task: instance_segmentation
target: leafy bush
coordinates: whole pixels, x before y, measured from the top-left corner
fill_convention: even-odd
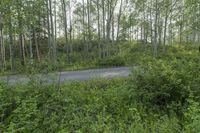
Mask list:
[[[72,83],[63,85],[59,88],[57,84],[46,85],[33,81],[26,85],[11,86],[0,83],[0,132],[74,132],[118,132],[147,133],[145,132],[172,133],[184,132],[189,133],[194,132],[200,132],[199,126],[200,120],[200,110],[199,106],[200,100],[199,94],[200,78],[199,69],[200,71],[199,57],[199,53],[193,53],[183,46],[180,46],[180,50],[168,47],[169,52],[164,55],[159,55],[157,59],[152,57],[148,54],[137,55],[137,49],[131,49],[135,52],[128,61],[133,61],[138,57],[139,67],[134,68],[132,76],[126,79],[102,80],[103,79],[79,83]],[[100,60],[95,65],[109,66],[116,66],[128,62],[124,57],[129,57],[129,53],[121,53],[117,56]],[[48,63],[47,63],[41,67],[43,69],[47,67]],[[177,52],[175,54],[173,50]],[[51,67],[48,70],[50,71]]]
[[[97,66],[124,66],[125,64],[125,59],[119,56],[115,56],[113,57],[102,59],[97,60]]]
[[[158,61],[148,62],[145,66],[140,68],[139,70],[134,72],[133,75],[132,81],[134,86],[135,91],[134,89],[133,93],[137,93],[137,97],[138,101],[144,104],[149,108],[159,110],[167,110],[171,109],[177,112],[181,112],[185,105],[187,100],[191,94],[192,93],[192,89],[197,91],[197,88],[191,88],[193,85],[193,75],[187,74],[189,73],[193,73],[189,68],[188,66],[183,66],[176,61],[169,63],[171,62],[167,62],[160,60]]]
[[[61,91],[57,90],[57,85],[44,85],[31,84],[12,88],[1,84],[0,92],[0,96],[2,100],[0,103],[0,121],[0,131],[5,132],[124,132],[153,131],[162,131],[165,129],[168,131],[174,131],[174,129],[169,129],[167,130],[169,118],[162,119],[160,123],[156,123],[157,120],[152,119],[146,120],[142,118],[144,112],[136,106],[136,102],[131,102],[129,90],[128,91],[129,82],[125,80],[100,80],[82,83],[73,83],[62,86]],[[155,128],[159,125],[159,129]],[[175,126],[176,121],[173,121]]]
[[[73,132],[77,131],[88,132],[98,132],[108,130],[119,130],[118,125],[124,121],[128,121],[130,116],[124,117],[124,118],[120,116],[126,116],[126,112],[128,108],[125,105],[123,98],[128,94],[126,91],[122,91],[121,86],[118,81],[112,81],[100,80],[96,81],[87,83],[75,83],[63,86],[60,93],[57,89],[57,85],[51,85],[31,84],[23,86],[11,87],[1,84],[0,92],[1,92],[0,96],[2,100],[0,103],[0,114],[1,126],[0,130],[4,132],[64,132],[68,131]],[[119,127],[124,129],[126,125]],[[114,124],[112,124],[116,121],[120,121]]]
[[[170,66],[161,65],[159,61],[154,66],[150,63],[130,79],[100,80],[78,83],[72,83],[64,85],[59,89],[57,84],[49,85],[37,84],[33,81],[26,85],[20,85],[15,87],[2,84],[0,84],[0,131],[5,132],[134,132],[160,132],[164,133],[173,132],[180,132],[184,130],[188,132],[193,131],[199,131],[198,125],[200,117],[198,103],[193,100],[195,96],[189,95],[193,92],[182,86],[190,81],[184,81],[188,78],[182,79],[183,74],[172,71]],[[179,108],[185,118],[181,119],[175,113]],[[147,108],[159,108],[159,112],[155,113],[155,110],[151,111],[152,110]],[[164,108],[169,110],[167,114],[163,114],[162,112]],[[159,102],[160,98],[165,99],[165,102]],[[186,99],[183,106],[181,103],[182,99]],[[161,77],[157,77],[159,72]],[[184,111],[184,106],[187,107]]]

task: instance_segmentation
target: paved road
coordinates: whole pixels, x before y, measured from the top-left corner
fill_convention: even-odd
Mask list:
[[[82,81],[89,80],[97,78],[107,78],[124,77],[128,77],[131,73],[131,69],[128,67],[118,67],[116,68],[112,68],[98,69],[94,69],[77,71],[73,71],[57,73],[43,74],[38,74],[30,77],[30,76],[21,75],[9,76],[0,77],[0,81],[2,81],[12,85],[19,84],[25,84],[31,81],[44,82],[49,83],[61,81],[60,82],[78,81]]]

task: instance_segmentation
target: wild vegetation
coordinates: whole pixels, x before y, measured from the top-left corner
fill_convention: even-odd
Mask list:
[[[168,0],[82,0],[0,0],[0,70],[1,74],[30,73],[32,69],[39,68],[42,70],[48,67],[49,70],[68,70],[92,68],[101,66],[120,66],[125,64],[120,61],[116,64],[111,64],[122,59],[114,56],[119,53],[121,45],[128,48],[125,44],[136,42],[142,44],[144,49],[149,44],[151,44],[153,57],[157,57],[160,51],[157,50],[162,46],[162,53],[166,52],[166,45],[189,43],[200,44],[200,25],[199,20],[200,16],[199,9],[199,0]]]
[[[28,84],[17,84],[13,85],[0,81],[0,132],[16,132],[25,133],[29,132],[42,133],[89,132],[99,132],[162,133],[196,133],[200,132],[200,49],[200,4],[200,0],[87,0],[0,0],[0,75],[5,76],[12,74],[29,74],[30,77],[36,73],[47,73],[55,71],[61,71],[97,68],[126,66],[132,68],[132,72],[130,76],[125,78],[105,79],[92,79],[92,81],[60,83],[51,83],[47,84],[40,82],[33,78]]]
[[[200,66],[199,61],[199,54],[195,46],[181,45],[172,46],[167,47],[169,54],[161,55],[158,60],[154,58],[145,51],[143,56],[137,56],[137,53],[132,57],[132,51],[138,51],[139,47],[135,45],[128,49],[129,57],[125,51],[124,56],[132,58],[130,60],[141,59],[136,62],[140,66],[133,69],[133,73],[130,77],[122,79],[114,79],[110,80],[98,79],[91,81],[70,83],[61,85],[59,88],[57,84],[51,85],[41,84],[37,84],[33,81],[26,85],[17,85],[16,87],[2,84],[0,88],[1,106],[0,110],[1,114],[1,124],[0,129],[4,132],[89,132],[145,132],[151,132],[166,133],[171,132],[178,133],[184,132],[189,133],[193,132],[196,133],[200,131],[199,127],[200,121],[200,111],[199,104],[200,100],[199,93],[200,77],[199,72]]]

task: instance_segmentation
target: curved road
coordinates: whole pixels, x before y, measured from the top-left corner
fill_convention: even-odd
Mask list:
[[[60,82],[78,81],[82,81],[89,80],[97,78],[107,78],[124,77],[128,77],[131,73],[131,68],[127,67],[116,67],[118,68],[113,68],[95,69],[86,70],[76,71],[71,71],[58,73],[42,74],[37,74],[33,76],[20,75],[6,76],[0,77],[0,81],[2,81],[12,85],[19,84],[25,84],[31,81],[35,81],[43,83],[47,83]]]

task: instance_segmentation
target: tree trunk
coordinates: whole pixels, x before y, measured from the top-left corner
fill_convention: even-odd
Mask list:
[[[122,10],[123,0],[121,0],[119,12],[118,18],[117,29],[117,40],[119,40],[119,35],[120,23],[122,12]]]
[[[63,15],[64,19],[63,17],[64,21],[64,28],[65,42],[65,47],[67,55],[67,62],[69,63],[70,62],[69,55],[68,39],[68,35],[67,28],[68,25],[67,20],[67,13],[65,12],[67,12],[66,8],[66,4],[65,0],[61,0]]]
[[[5,62],[4,57],[5,59],[4,54],[4,50],[5,52],[4,46],[3,33],[3,18],[1,14],[0,12],[0,72],[1,70],[4,71],[4,66],[5,68],[4,64]]]
[[[165,20],[164,25],[164,31],[163,44],[163,53],[165,53],[166,49],[165,47],[166,43],[166,35],[167,31],[168,17],[168,9],[166,9],[165,14],[165,18],[164,22]]]
[[[102,8],[103,22],[103,39],[105,42],[105,2],[106,1],[102,0]]]
[[[20,53],[20,57],[21,65],[24,66],[25,64],[25,56],[24,52],[25,54],[24,49],[24,44],[23,33],[22,18],[20,10],[18,10],[18,19],[19,33],[19,39]]]
[[[152,13],[152,9],[150,9],[150,23],[151,26],[150,29],[151,27],[150,31],[151,43],[152,46],[153,44],[153,26]],[[152,1],[151,2],[152,4]]]
[[[49,61],[53,60],[52,59],[52,51],[51,38],[50,28],[50,24],[49,11],[49,4],[48,0],[46,1],[47,3],[46,2],[47,6],[47,23],[48,37],[48,44],[49,52],[48,53],[49,57]]]
[[[158,29],[158,33],[159,41],[159,45],[162,45],[162,39],[163,27],[163,23],[162,19],[160,15],[160,13],[159,13],[158,26],[159,24]]]
[[[1,33],[3,32],[0,32],[0,71],[3,71],[3,49],[2,44],[3,46],[2,41],[3,35]],[[2,31],[1,26],[1,24],[0,25],[0,31]],[[1,22],[0,20],[0,24]],[[1,17],[0,19],[1,20]]]
[[[51,45],[52,50],[51,48],[52,52],[53,58],[52,58],[55,65],[56,63],[56,50],[57,48],[55,44],[55,40],[53,39],[55,39],[54,34],[54,28],[53,17],[52,4],[52,0],[49,0],[49,13],[50,21],[51,25],[50,23],[51,31],[50,29],[51,33],[51,43],[52,47]]]
[[[35,30],[35,28],[33,28],[33,33],[34,43],[36,47],[36,51],[38,62],[40,62],[40,54],[39,50],[38,41]]]
[[[156,9],[155,14],[155,18],[154,22],[155,20],[154,25],[154,53],[153,53],[155,58],[156,56],[157,58],[157,34],[158,20],[158,5],[157,4],[158,4],[157,0],[156,0],[156,6],[155,11]]]
[[[15,67],[14,52],[14,47],[13,36],[12,31],[13,33],[12,21],[11,14],[11,10],[9,6],[9,14],[10,12],[9,19],[9,42],[10,40],[9,45],[10,57],[10,61],[11,71],[14,72],[15,72]]]
[[[90,16],[91,18],[90,14],[91,16],[90,9],[91,4],[90,6],[91,3],[90,0],[87,0],[87,9],[86,7],[87,11],[86,9],[87,13],[87,37],[86,48],[86,52],[88,53],[90,45],[91,41],[91,21],[90,18],[91,20]],[[86,53],[86,58],[88,58],[88,54],[87,55]]]
[[[54,49],[56,64],[57,62],[57,0],[54,0],[54,41],[55,49]],[[38,52],[38,61],[40,62],[39,52],[39,48],[37,52]],[[38,46],[38,41],[37,44]]]
[[[30,59],[30,64],[33,65],[33,52],[32,39],[31,35],[32,33],[31,29],[30,27],[29,36],[29,45]]]
[[[103,27],[102,25],[103,31],[103,36],[102,49],[102,56],[104,59],[105,55],[105,43],[104,45],[106,36],[105,31],[105,14],[106,16],[105,11],[105,2],[106,1],[102,0],[102,11],[103,19],[102,17],[103,21]]]
[[[71,0],[69,0],[69,17],[70,27],[69,31],[70,37],[70,45],[69,43],[70,47],[70,53],[74,52],[73,51],[72,40],[72,34],[73,28],[72,23],[72,19],[71,6]]]
[[[83,23],[82,21],[83,25],[83,38],[84,44],[86,40],[85,33],[85,27],[84,29],[85,25],[85,2],[86,1],[82,0],[83,8],[82,7],[83,15],[83,19],[82,17],[83,21],[82,19]]]
[[[99,4],[100,4],[99,0],[97,0],[97,21],[98,35],[98,55],[100,59],[101,57],[101,41],[100,43],[101,36],[100,23],[100,9]]]
[[[115,38],[115,26],[114,15],[112,18],[112,44],[114,42]]]

